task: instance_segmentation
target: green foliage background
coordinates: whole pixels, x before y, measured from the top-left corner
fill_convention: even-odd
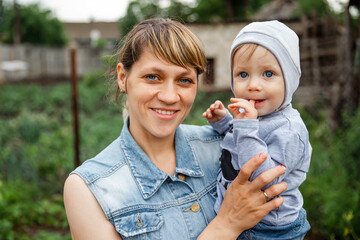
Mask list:
[[[168,0],[169,5],[165,7],[161,7],[160,2],[165,2],[160,0],[131,0],[128,6],[127,11],[125,16],[119,19],[119,28],[122,36],[125,36],[129,32],[132,27],[142,20],[154,17],[162,17],[176,19],[186,23],[198,22],[196,23],[203,22],[207,23],[216,22],[230,22],[249,21],[250,17],[261,9],[267,4],[271,2],[271,0],[195,0],[191,3],[185,3],[180,0]],[[296,19],[304,15],[312,17],[315,15],[319,16],[332,15],[337,15],[330,8],[327,0],[297,0],[298,8],[291,17]],[[226,5],[227,2],[229,6]]]
[[[270,2],[270,0],[230,0],[229,3],[232,6],[226,12],[226,5],[224,0],[194,0],[193,3],[185,3],[180,0],[169,0],[169,6],[165,7],[160,7],[161,0],[131,0],[128,6],[126,16],[119,18],[119,28],[122,36],[126,35],[134,25],[145,19],[155,17],[162,17],[176,19],[182,22],[213,22],[236,21],[241,21],[246,20],[246,18],[261,8],[265,4]],[[230,13],[234,16],[229,16]]]
[[[27,5],[18,5],[19,13],[19,20],[21,28],[20,33],[21,43],[40,44],[54,46],[64,46],[67,42],[67,38],[65,34],[64,24],[57,19],[50,10],[42,9],[39,4],[31,4]],[[0,40],[5,43],[11,44],[14,43],[14,31],[16,23],[16,17],[14,8],[3,4],[3,1],[0,1]]]
[[[55,85],[37,85],[17,84],[0,86],[0,235],[0,239],[38,239],[42,240],[53,239],[71,239],[62,200],[62,188],[64,180],[74,167],[73,156],[73,137],[71,107],[71,91],[69,82]],[[313,239],[320,239],[320,236],[326,239],[359,239],[360,215],[358,209],[360,209],[360,163],[359,159],[360,141],[360,110],[353,116],[344,116],[347,126],[335,133],[331,132],[325,113],[316,106],[311,109],[299,109],[309,129],[313,151],[312,163],[306,181],[301,187],[309,220],[313,230],[307,235]],[[119,135],[123,124],[121,107],[109,102],[106,96],[108,86],[102,71],[87,75],[79,84],[79,95],[81,150],[81,161],[87,160],[99,152]],[[231,92],[207,93],[200,91],[192,110],[185,123],[202,125],[207,124],[200,114],[215,100],[219,99],[227,103]]]

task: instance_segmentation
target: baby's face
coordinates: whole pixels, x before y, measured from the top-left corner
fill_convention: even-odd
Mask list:
[[[260,46],[252,44],[245,44],[236,50],[233,56],[233,86],[236,99],[237,98],[241,98],[249,100],[255,100],[255,107],[258,112],[258,116],[266,115],[274,111],[282,105],[285,95],[285,86],[284,79],[281,68],[275,56],[268,50]]]

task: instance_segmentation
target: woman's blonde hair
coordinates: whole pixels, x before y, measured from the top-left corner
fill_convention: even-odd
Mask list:
[[[154,53],[157,57],[175,65],[187,68],[192,67],[196,69],[198,75],[204,72],[206,68],[206,60],[204,52],[199,40],[188,28],[179,22],[169,19],[158,18],[154,19],[148,19],[143,21],[138,24],[130,31],[122,42],[121,47],[117,52],[117,62],[121,62],[124,66],[125,70],[129,71],[135,62],[138,61],[144,49],[147,48]],[[117,101],[120,94],[120,89],[117,87],[115,99]]]

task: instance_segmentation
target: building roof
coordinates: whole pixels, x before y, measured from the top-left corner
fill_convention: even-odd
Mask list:
[[[70,40],[71,39],[89,39],[91,34],[91,32],[96,31],[100,33],[100,37],[104,39],[119,39],[120,37],[120,33],[117,22],[65,22],[65,29],[66,33]]]
[[[298,7],[298,3],[297,1],[289,0],[275,0],[270,2],[270,3],[266,5],[255,14],[251,17],[251,20],[256,21],[260,21],[271,20],[275,19],[281,21],[289,20],[294,17],[293,16],[294,12]]]

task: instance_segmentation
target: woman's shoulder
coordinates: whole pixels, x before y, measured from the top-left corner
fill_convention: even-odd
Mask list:
[[[124,159],[120,141],[120,137],[116,139],[98,154],[94,157],[85,161],[78,167],[72,172],[78,175],[88,184],[94,181],[100,177],[109,174],[119,168],[125,164],[125,160]]]
[[[108,220],[96,199],[82,178],[75,174],[71,174],[66,180],[64,186],[64,203],[68,220],[71,226],[72,234],[82,239],[98,239],[102,238],[109,239],[122,239],[115,230],[112,224]]]

